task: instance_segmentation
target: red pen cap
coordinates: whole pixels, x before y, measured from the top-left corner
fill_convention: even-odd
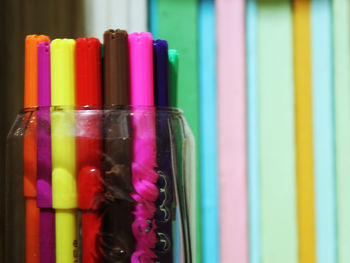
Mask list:
[[[102,105],[102,95],[101,70],[101,46],[100,41],[96,38],[78,38],[76,41],[75,53],[76,65],[76,103],[78,106],[85,105]]]

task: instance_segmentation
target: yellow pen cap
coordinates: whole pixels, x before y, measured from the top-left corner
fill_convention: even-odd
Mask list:
[[[56,39],[51,42],[50,48],[51,46],[51,101],[52,105],[75,105],[75,40],[71,39]]]

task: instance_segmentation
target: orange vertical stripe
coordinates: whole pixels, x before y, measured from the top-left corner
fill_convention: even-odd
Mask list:
[[[314,163],[313,154],[312,121],[312,90],[311,53],[311,25],[310,0],[294,0],[293,11],[294,41],[294,70],[295,92],[295,113],[296,139],[297,183],[298,226],[299,242],[299,263],[312,263],[316,261],[315,224],[314,193]]]

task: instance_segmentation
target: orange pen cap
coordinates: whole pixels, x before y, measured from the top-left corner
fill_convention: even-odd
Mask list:
[[[40,42],[50,42],[50,37],[43,35],[28,35],[25,40],[25,79],[24,102],[24,107],[32,107],[37,106],[38,102],[38,70],[37,47]]]

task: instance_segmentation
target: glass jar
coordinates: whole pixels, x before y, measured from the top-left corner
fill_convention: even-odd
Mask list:
[[[5,206],[3,262],[19,263],[30,262],[64,263],[73,262],[191,262],[191,248],[189,214],[189,204],[188,199],[194,166],[194,142],[192,134],[180,110],[174,108],[106,106],[102,108],[90,106],[79,107],[61,106],[28,108],[19,113],[8,135],[5,186],[4,194]]]

